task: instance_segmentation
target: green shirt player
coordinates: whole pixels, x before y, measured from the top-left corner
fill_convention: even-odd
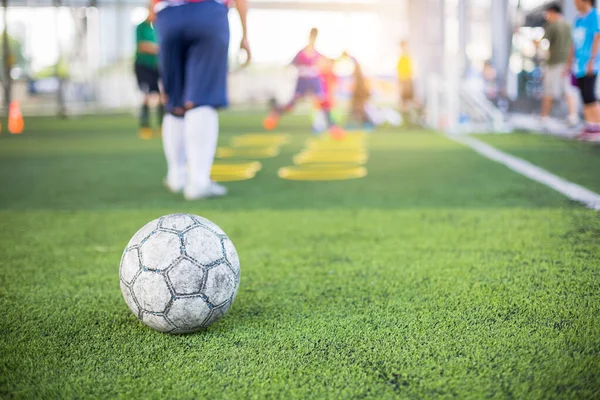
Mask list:
[[[143,94],[143,102],[140,115],[140,127],[139,136],[143,139],[151,139],[153,132],[150,125],[149,110],[149,105],[151,101],[157,103],[158,126],[161,127],[164,110],[160,97],[160,92],[159,81],[160,79],[158,57],[158,47],[156,33],[153,26],[155,16],[152,5],[150,6],[147,19],[136,27],[136,39],[135,72],[138,85]]]

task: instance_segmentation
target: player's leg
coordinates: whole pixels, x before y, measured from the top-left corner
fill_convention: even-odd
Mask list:
[[[404,103],[403,98],[403,82],[399,77],[396,82],[397,82],[398,94],[397,92],[398,98],[397,96],[398,104],[398,109],[402,114],[403,112]]]
[[[595,94],[595,76],[587,76],[577,79],[578,86],[580,90],[582,100],[584,105],[583,108],[585,123],[585,129],[579,137],[581,139],[585,139],[598,132],[598,124],[599,122],[597,112],[598,106]]]
[[[184,44],[182,32],[180,26],[182,18],[179,7],[165,9],[158,13],[155,24],[159,35],[161,73],[162,83],[164,90],[164,101],[166,113],[162,122],[162,134],[163,146],[168,170],[165,184],[171,191],[176,192],[182,191],[186,180],[186,163],[184,129],[183,85],[184,81],[186,48]]]
[[[150,126],[149,115],[149,109],[150,95],[145,93],[144,92],[140,115],[140,124],[139,124],[141,128],[149,128]]]
[[[321,97],[317,97],[322,111],[324,114],[327,122],[328,128],[330,128],[335,125],[332,114],[332,110],[330,102],[326,100]]]
[[[291,112],[295,107],[298,101],[305,97],[306,91],[306,87],[304,78],[299,78],[297,82],[295,92],[292,98],[285,105],[281,106],[274,103],[271,108],[269,115],[263,120],[263,127],[267,130],[272,130],[276,128],[278,124],[280,118],[283,114]]]
[[[195,17],[187,28],[191,43],[187,53],[185,78],[186,82],[184,95],[186,111],[184,120],[185,128],[186,153],[188,164],[188,177],[184,191],[185,199],[192,200],[206,197],[226,195],[226,188],[211,181],[210,175],[216,151],[219,131],[219,125],[217,109],[228,105],[227,94],[227,61],[229,41],[229,27],[226,7],[215,2],[201,2],[184,6],[190,8],[190,16]]]
[[[302,93],[296,92],[290,101],[284,105],[280,107],[276,107],[276,109],[279,114],[283,114],[291,112],[295,107],[299,100],[300,101],[303,97],[304,99],[304,94]]]
[[[554,99],[556,95],[555,70],[552,66],[547,66],[544,71],[543,80],[543,92],[541,106],[540,117],[544,125],[546,121],[549,116],[550,116]]]
[[[150,139],[152,136],[152,131],[150,126],[149,113],[150,89],[150,85],[149,76],[147,68],[136,63],[134,67],[138,86],[143,96],[139,116],[139,130],[138,134],[141,139]]]
[[[185,128],[186,148],[188,160],[189,175],[184,192],[186,199],[192,200],[204,197],[219,196],[227,194],[226,188],[211,181],[210,175],[215,156],[217,146],[219,129],[219,122],[217,110],[211,106],[203,106],[190,109],[186,114],[185,119]]]
[[[543,123],[547,120],[550,115],[552,109],[553,103],[553,96],[545,94],[544,94],[542,98],[541,107],[540,117]]]
[[[407,116],[412,124],[418,124],[418,118],[416,106],[415,102],[414,83],[412,79],[408,79],[405,81],[404,94],[404,98],[403,100],[405,104],[405,108]]]
[[[567,104],[568,112],[568,122],[569,126],[574,127],[579,124],[579,118],[577,108],[577,102],[575,96],[571,87],[570,83],[566,83],[567,86],[565,90],[565,99]]]
[[[276,108],[276,111],[280,114],[288,113],[292,111],[297,103],[299,101],[310,95],[314,95],[319,102],[326,100],[325,92],[321,78],[316,78],[299,77],[297,81],[294,95],[290,101],[282,107]]]
[[[574,89],[571,83],[571,78],[569,75],[568,77],[564,75],[564,71],[567,66],[563,63],[556,66],[557,70],[557,81],[560,89],[557,93],[557,99],[565,98],[566,103],[568,112],[568,116],[567,120],[569,127],[575,127],[579,123],[579,119],[577,107],[577,102],[574,93]]]
[[[408,86],[408,81],[406,80],[400,80],[399,82],[400,96],[400,107],[401,113],[405,114],[408,110],[408,89],[407,84]]]
[[[169,190],[175,193],[182,191],[184,187],[186,179],[186,167],[187,169],[184,135],[184,117],[168,113],[164,115],[162,123],[162,136],[163,146],[168,168],[167,172],[167,176],[164,183]]]
[[[157,123],[159,127],[162,127],[163,119],[164,119],[165,111],[164,105],[161,98],[159,96],[158,102],[156,108],[156,115]]]
[[[339,140],[343,138],[345,134],[344,130],[339,126],[335,122],[333,118],[332,111],[332,105],[328,98],[327,98],[325,89],[323,83],[320,79],[316,79],[311,81],[309,85],[308,91],[314,94],[320,103],[328,124],[330,134],[334,139]]]
[[[345,131],[340,126],[336,124],[333,118],[331,106],[328,101],[322,101],[322,109],[327,121],[331,137],[337,140],[341,140],[345,135]]]
[[[162,103],[161,95],[160,80],[160,74],[158,68],[151,70],[152,74],[150,84],[149,91],[152,97],[152,101],[156,108],[156,119],[160,130],[162,124],[164,113],[164,107]]]
[[[597,75],[589,76],[590,97],[591,99],[593,95],[593,103],[590,104],[591,114],[591,118],[593,122],[593,128],[594,132],[593,139],[600,139],[600,105],[596,96],[596,89],[595,91],[596,85]]]
[[[315,83],[321,80],[317,78],[302,78],[302,77],[297,80],[295,91],[293,96],[289,102],[282,106],[275,104],[271,107],[271,111],[267,117],[263,120],[263,127],[267,130],[275,129],[278,124],[280,117],[284,114],[291,112],[299,101],[305,98],[307,95],[315,93]],[[330,119],[326,114],[326,119]],[[318,97],[317,101],[321,101]]]
[[[374,121],[371,117],[368,111],[368,97],[360,96],[357,100],[357,113],[360,119],[363,128],[368,129],[372,129],[376,125]]]

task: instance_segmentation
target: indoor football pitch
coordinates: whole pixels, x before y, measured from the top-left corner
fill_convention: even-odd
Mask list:
[[[59,398],[293,399],[342,398],[596,398],[600,397],[600,215],[435,132],[385,128],[371,134],[352,133],[337,149],[327,143],[325,162],[353,170],[332,174],[341,180],[328,181],[312,170],[301,180],[281,179],[282,169],[313,155],[314,138],[306,117],[289,117],[274,134],[283,139],[265,151],[247,151],[243,141],[262,136],[261,116],[229,112],[221,115],[220,163],[259,162],[245,180],[225,183],[231,191],[227,198],[188,202],[162,187],[165,168],[160,139],[138,140],[135,119],[130,116],[95,116],[63,121],[49,118],[26,119],[23,135],[0,134],[0,398],[54,399]],[[235,244],[241,260],[241,286],[229,314],[205,331],[189,335],[165,335],[144,327],[128,309],[119,289],[119,261],[129,239],[144,223],[168,213],[192,213],[208,218],[222,227]],[[477,135],[479,139],[600,194],[600,145],[513,133],[509,135]]]

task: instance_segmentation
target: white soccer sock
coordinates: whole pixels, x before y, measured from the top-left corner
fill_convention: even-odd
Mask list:
[[[163,146],[168,168],[167,177],[167,181],[172,190],[182,190],[185,183],[186,177],[186,157],[184,136],[185,132],[184,118],[175,116],[171,114],[167,114],[163,117],[162,130],[162,134]]]
[[[206,187],[210,184],[210,174],[216,151],[219,127],[218,114],[214,108],[206,106],[190,109],[185,115],[185,147],[188,163],[188,176],[187,183],[188,187],[195,189]]]

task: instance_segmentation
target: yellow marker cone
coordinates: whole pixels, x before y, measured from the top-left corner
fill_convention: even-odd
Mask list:
[[[283,179],[289,180],[306,181],[330,181],[356,179],[365,177],[368,174],[366,168],[358,166],[333,164],[327,164],[323,165],[315,165],[293,166],[280,168],[278,172],[278,176]]]
[[[218,182],[227,182],[247,180],[254,178],[257,172],[261,170],[262,166],[261,162],[253,161],[255,162],[250,162],[227,164],[214,164],[211,171],[211,180]]]

